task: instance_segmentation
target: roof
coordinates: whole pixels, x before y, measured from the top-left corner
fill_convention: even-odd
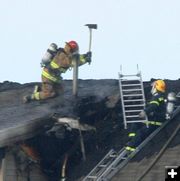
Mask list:
[[[118,93],[118,84],[117,80],[100,80],[102,81],[94,80],[88,80],[84,81],[79,79],[79,94],[77,98],[72,95],[72,81],[64,81],[65,88],[64,94],[61,94],[55,98],[50,99],[42,101],[34,101],[25,105],[22,101],[22,97],[25,95],[31,94],[36,84],[40,85],[40,83],[36,83],[22,84],[8,82],[0,83],[0,138],[0,147],[2,147],[12,143],[32,137],[44,128],[46,124],[49,126],[53,124],[53,119],[51,119],[54,114],[59,115],[59,117],[79,117],[79,113],[75,109],[79,101],[83,101],[83,99],[90,97],[94,97],[95,102],[101,101],[101,100],[115,92]]]
[[[122,147],[127,139],[126,131],[122,127],[122,117],[120,104],[118,80],[79,80],[78,92],[78,96],[77,98],[72,95],[72,81],[64,81],[65,89],[63,96],[59,96],[55,98],[43,101],[34,102],[27,104],[22,104],[22,96],[28,94],[32,93],[35,83],[25,84],[12,83],[6,82],[0,84],[0,147],[34,136],[38,132],[43,130],[46,124],[49,125],[53,123],[51,118],[55,113],[60,117],[79,117],[81,121],[88,120],[88,123],[94,123],[99,127],[98,132],[98,143],[100,156],[96,157],[96,150],[93,148],[92,159],[86,159],[90,162],[86,162],[83,166],[86,170],[85,172],[81,166],[81,176],[87,173],[97,161],[101,160],[102,153],[105,153],[112,145],[118,148]],[[115,181],[119,181],[120,178],[123,181],[130,181],[138,178],[158,153],[171,133],[178,123],[178,118],[177,118],[169,125],[151,142],[129,163],[111,180]],[[175,164],[180,165],[178,159],[176,159],[179,153],[179,139],[176,137],[161,158],[157,163],[144,178],[144,180],[151,180],[155,178],[158,180],[164,180],[165,171],[164,166],[166,165]],[[168,81],[168,91],[175,90],[177,93],[180,89],[180,80],[175,81]],[[145,93],[147,97],[150,89],[149,82],[145,83]],[[74,179],[75,181],[78,176],[73,171]],[[94,143],[90,142],[93,147]]]

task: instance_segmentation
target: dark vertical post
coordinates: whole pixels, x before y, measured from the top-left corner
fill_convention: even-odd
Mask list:
[[[78,95],[78,58],[76,55],[73,59],[73,95],[76,96]]]

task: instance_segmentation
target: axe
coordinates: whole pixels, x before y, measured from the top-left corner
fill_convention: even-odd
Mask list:
[[[89,29],[89,51],[91,51],[92,39],[92,29],[97,29],[97,24],[86,24],[85,27],[86,25]]]
[[[76,98],[78,94],[78,89],[77,91],[78,87],[78,65],[77,60],[74,60],[73,75],[73,94]],[[89,41],[89,51],[91,51],[92,37],[92,29],[97,29],[97,24],[86,24],[85,27],[86,25],[89,29],[90,34],[88,35],[90,35],[89,38],[90,36]]]

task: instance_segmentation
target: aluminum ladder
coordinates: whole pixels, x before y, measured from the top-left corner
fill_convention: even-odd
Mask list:
[[[141,73],[140,71],[137,71],[137,74],[129,75],[123,75],[121,70],[121,73],[119,73],[119,85],[121,101],[122,106],[122,110],[124,122],[124,128],[127,129],[127,124],[130,123],[144,122],[148,121],[147,115],[144,119],[140,119],[139,117],[139,113],[145,108],[145,97],[144,90]]]
[[[108,176],[109,176],[111,171],[115,169],[119,164],[125,160],[127,160],[128,154],[127,156],[127,152],[124,148],[119,151],[120,152],[113,150],[115,149],[111,149],[104,157],[92,170],[83,180],[84,181],[106,181],[107,177]]]
[[[125,148],[123,148],[119,151],[115,151],[114,149],[111,149],[105,156],[93,169],[82,181],[110,181],[114,175],[126,165],[135,155],[147,145],[147,143],[153,139],[174,117],[180,113],[180,106],[178,106],[174,111],[172,115],[171,119],[170,119],[166,121],[158,128],[153,132],[137,147],[135,151],[130,153],[125,150]]]

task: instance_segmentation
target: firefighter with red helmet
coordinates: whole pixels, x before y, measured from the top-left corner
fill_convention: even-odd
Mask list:
[[[166,114],[165,94],[166,89],[166,85],[164,81],[162,80],[156,80],[151,84],[152,88],[151,91],[152,97],[150,101],[146,106],[144,110],[139,113],[139,117],[140,119],[144,119],[147,115],[148,121],[147,123],[143,123],[141,122],[132,124],[130,131],[128,134],[130,140],[126,146],[125,149],[130,152],[135,151],[136,147],[150,134],[156,129],[160,126],[162,125],[162,124],[166,119],[165,120]],[[148,127],[147,129],[147,125],[148,123]]]
[[[91,62],[91,52],[87,52],[86,54],[79,54],[79,47],[77,42],[75,41],[70,41],[65,43],[65,47],[63,48],[57,48],[57,45],[54,43],[51,44],[42,59],[41,66],[43,67],[42,74],[41,79],[42,77],[42,85],[40,90],[39,91],[39,87],[36,86],[34,91],[33,94],[29,95],[23,97],[23,101],[26,103],[32,100],[42,100],[54,97],[57,95],[59,91],[63,92],[62,81],[62,79],[61,74],[66,72],[69,68],[73,67],[73,63],[72,61],[74,57],[78,58],[78,62],[79,66]]]

